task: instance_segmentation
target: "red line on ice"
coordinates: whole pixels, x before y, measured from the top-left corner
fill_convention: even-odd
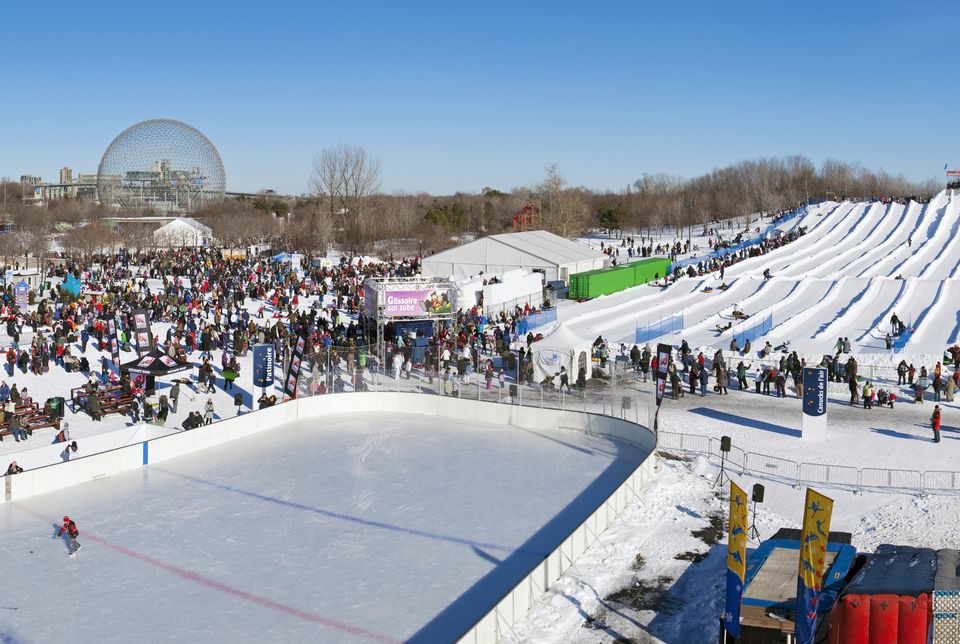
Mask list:
[[[386,643],[398,644],[402,641],[384,635],[307,612],[227,585],[190,570],[184,569],[132,550],[91,533],[84,531],[83,537],[100,544],[114,551],[157,567],[182,578],[279,612],[285,613],[303,620],[319,624],[354,635]],[[39,519],[47,521],[46,517],[14,502],[13,506]],[[58,525],[55,520],[51,524]]]

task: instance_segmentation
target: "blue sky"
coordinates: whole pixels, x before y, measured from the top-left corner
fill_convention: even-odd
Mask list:
[[[81,172],[95,172],[101,154],[115,135],[138,120],[167,117],[186,121],[206,134],[222,152],[230,190],[253,191],[267,187],[293,194],[305,192],[313,156],[324,147],[342,142],[361,145],[381,160],[385,191],[448,193],[530,185],[542,179],[545,165],[555,161],[570,183],[598,189],[621,189],[645,172],[693,176],[742,159],[803,153],[817,162],[832,157],[920,179],[939,176],[945,161],[960,166],[955,132],[960,64],[956,24],[960,6],[946,2],[631,2],[627,3],[545,2],[170,2],[99,2],[7,3],[0,8],[0,59],[7,71],[0,89],[0,177],[31,173],[53,180],[62,164]]]

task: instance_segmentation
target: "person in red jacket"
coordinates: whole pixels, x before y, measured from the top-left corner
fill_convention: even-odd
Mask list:
[[[69,535],[70,541],[70,550],[69,555],[73,556],[83,547],[78,543],[77,538],[79,535],[79,531],[74,521],[68,516],[63,516],[63,525],[56,536],[61,537],[65,532]]]
[[[941,412],[939,405],[936,405],[933,412],[931,419],[931,423],[934,435],[933,442],[937,443],[941,442],[940,441]]]

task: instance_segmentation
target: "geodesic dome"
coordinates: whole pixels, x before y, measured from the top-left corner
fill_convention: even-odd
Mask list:
[[[180,121],[165,119],[154,119],[140,122],[126,129],[110,143],[100,162],[97,179],[98,196],[101,203],[129,208],[151,208],[162,212],[195,210],[205,204],[224,199],[225,193],[225,173],[220,155],[211,142],[198,130]]]

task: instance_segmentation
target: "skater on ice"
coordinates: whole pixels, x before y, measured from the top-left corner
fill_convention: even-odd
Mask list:
[[[69,537],[70,550],[69,555],[74,556],[83,546],[76,540],[79,535],[79,531],[74,521],[69,516],[65,515],[63,518],[63,524],[57,535],[58,539],[60,537],[66,532]]]

